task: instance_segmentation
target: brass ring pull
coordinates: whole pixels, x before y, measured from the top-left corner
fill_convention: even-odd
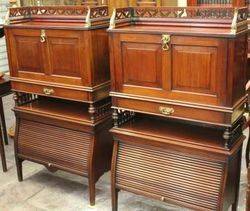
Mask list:
[[[45,30],[41,30],[40,41],[42,43],[44,43],[46,40],[46,35]]]
[[[163,35],[162,36],[162,50],[167,51],[170,49],[169,44],[171,40],[171,39],[170,35],[165,34]]]
[[[159,106],[159,111],[164,115],[170,115],[174,113],[174,109],[173,108],[165,107],[161,106],[160,108]]]
[[[44,87],[43,92],[45,95],[50,95],[54,94],[54,90],[53,89],[45,88]]]

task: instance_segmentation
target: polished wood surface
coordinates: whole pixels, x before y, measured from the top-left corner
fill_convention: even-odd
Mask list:
[[[91,125],[92,124],[93,126],[98,124],[103,121],[105,121],[105,119],[111,115],[110,105],[111,106],[109,99],[104,100],[95,105],[98,106],[96,107],[101,106],[103,110],[103,113],[97,118],[93,121],[89,112],[88,111],[89,108],[87,104],[83,104],[79,102],[69,101],[57,99],[52,99],[45,97],[39,97],[39,99],[33,101],[16,107],[15,110],[18,111],[25,111],[29,113],[36,114],[44,114],[52,116],[63,121],[64,118],[68,118],[67,119],[72,121],[73,122]],[[106,108],[103,107],[106,106]]]
[[[52,97],[79,101],[93,103],[108,97],[108,93],[110,85],[109,69],[108,40],[108,36],[106,32],[108,25],[108,8],[104,6],[100,7],[70,6],[72,7],[60,6],[49,6],[47,7],[33,7],[15,8],[10,10],[10,24],[5,27],[11,78],[13,90],[22,92],[35,93],[39,95],[48,95]],[[30,21],[22,15],[27,13],[30,14]],[[88,13],[91,14],[89,18]]]
[[[118,209],[117,201],[119,190],[124,190],[159,200],[164,202],[168,202],[195,210],[226,210],[233,204],[232,210],[236,210],[238,201],[239,182],[242,144],[244,137],[242,136],[237,140],[231,150],[226,150],[223,146],[219,130],[196,127],[180,124],[174,124],[171,122],[142,116],[138,116],[124,124],[111,130],[115,141],[112,164],[112,199],[113,211]]]
[[[25,94],[23,101],[17,100],[18,105],[14,108],[17,121],[16,125],[15,146],[15,151],[18,177],[19,181],[23,181],[22,162],[26,159],[46,166],[51,171],[61,170],[87,177],[89,181],[89,190],[90,204],[95,205],[95,184],[104,173],[110,169],[110,165],[112,149],[112,139],[111,135],[108,131],[112,125],[110,105],[105,109],[100,104],[102,113],[93,121],[88,111],[88,106],[85,106],[81,103],[35,96]]]
[[[238,10],[245,18],[237,20],[236,28],[232,30],[232,23],[235,16],[233,8],[210,8],[198,7],[178,8],[156,7],[134,7],[117,9],[109,29],[112,88],[111,94],[114,108],[123,109],[171,118],[195,121],[202,123],[231,127],[242,115],[244,111],[244,105],[247,99],[245,95],[247,53],[247,40],[246,7]],[[222,22],[221,11],[228,12]],[[186,10],[188,17],[181,17]],[[180,12],[180,16],[173,16],[176,12]],[[200,16],[206,9],[206,15]]]

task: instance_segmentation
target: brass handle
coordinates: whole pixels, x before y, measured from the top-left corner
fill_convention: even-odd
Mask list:
[[[165,107],[161,106],[160,108],[159,106],[159,111],[164,115],[170,115],[174,113],[174,109],[169,107]]]
[[[50,163],[48,163],[48,167],[52,167],[52,164]]]
[[[45,95],[50,95],[54,94],[54,90],[53,89],[45,88],[44,87],[43,91]]]
[[[41,30],[40,41],[40,42],[44,43],[46,40],[46,34],[45,30]]]
[[[162,50],[167,51],[168,51],[170,47],[169,48],[169,44],[171,40],[171,39],[170,35],[165,34],[163,35],[162,36]]]

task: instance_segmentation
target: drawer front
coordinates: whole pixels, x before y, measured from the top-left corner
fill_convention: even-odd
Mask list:
[[[58,127],[52,125],[48,125],[23,119],[21,119],[20,122],[18,137],[18,154],[21,155],[46,162],[53,167],[53,165],[58,166],[85,174],[87,174],[88,164],[88,158],[90,151],[90,145],[92,140],[92,136],[88,134],[81,132]]]
[[[27,83],[12,81],[11,86],[12,84],[12,90],[22,92],[30,93],[52,97],[66,99],[80,101],[89,101],[89,96],[88,92],[82,90],[68,89],[64,87],[56,87],[49,85],[48,86],[44,85],[40,85]]]
[[[242,102],[232,111],[216,109],[211,107],[193,106],[188,106],[179,104],[171,104],[171,102],[168,104],[153,102],[149,102],[141,100],[121,98],[114,97],[112,104],[113,108],[125,109],[137,112],[169,118],[186,120],[209,124],[213,125],[230,126],[238,120],[241,115],[245,112],[245,104],[247,100],[246,98],[242,100]]]
[[[119,143],[116,171],[116,183],[118,187],[125,187],[149,194],[159,196],[159,199],[163,201],[171,201],[191,208],[205,210],[217,210],[219,205],[220,198],[220,194],[222,191],[222,185],[224,166],[222,163],[213,162],[198,158],[193,157],[175,152],[170,151],[159,148],[155,148],[144,145],[132,145],[125,143]]]
[[[227,58],[227,41],[222,39],[181,36],[177,36],[165,37],[168,35],[128,34],[115,34],[113,40],[113,52],[116,59],[113,65],[114,70],[113,79],[113,91],[120,92],[128,94],[180,101],[214,105],[226,105],[226,100],[225,96],[226,90],[226,69],[227,65],[226,60],[221,58]],[[167,43],[164,44],[164,35]]]

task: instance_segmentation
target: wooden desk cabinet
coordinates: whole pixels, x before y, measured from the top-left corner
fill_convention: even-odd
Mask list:
[[[11,8],[9,14],[9,24],[5,26],[12,89],[15,93],[16,105],[14,109],[17,121],[16,125],[15,148],[16,163],[19,181],[23,180],[22,169],[22,161],[28,160],[45,165],[49,170],[54,171],[58,169],[87,177],[89,181],[90,204],[95,205],[95,184],[102,174],[110,169],[110,164],[112,148],[112,138],[108,131],[112,127],[111,112],[111,101],[109,97],[110,83],[108,45],[108,36],[106,31],[109,21],[108,6],[97,7],[77,6],[46,6],[44,7],[31,7]]]
[[[112,138],[109,130],[112,126],[111,112],[110,105],[110,101],[104,102],[99,108],[102,112],[96,117],[95,122],[91,121],[90,115],[88,112],[88,106],[78,102],[72,102],[50,98],[46,98],[28,94],[19,95],[15,97],[18,104],[14,109],[17,119],[15,141],[15,152],[18,177],[19,181],[23,181],[22,162],[27,160],[42,164],[47,167],[49,171],[63,170],[75,174],[87,177],[89,181],[89,190],[90,204],[95,205],[95,184],[98,180],[105,172],[110,170],[112,149],[113,147]]]
[[[113,153],[112,170],[112,201],[113,211],[117,210],[118,191],[123,190],[153,198],[164,202],[168,202],[195,210],[227,210],[233,204],[232,210],[237,210],[241,161],[242,144],[244,137],[240,136],[230,150],[224,148],[223,140],[218,130],[187,125],[145,117],[139,116],[119,127],[115,127],[111,129],[115,142]]]
[[[135,7],[117,9],[112,16],[109,31],[111,59],[112,87],[111,95],[113,100],[113,107],[160,116],[197,122],[226,127],[231,127],[243,115],[244,105],[247,100],[245,94],[247,51],[247,8],[209,8],[199,7],[179,8],[157,7]]]
[[[95,102],[104,98],[108,97],[110,82],[109,72],[108,37],[106,30],[109,20],[108,8],[105,6],[98,7],[70,6],[50,6],[46,7],[36,7],[10,8],[10,23],[5,28],[6,37],[12,84],[12,89],[15,91],[33,93],[59,98],[85,102]]]

